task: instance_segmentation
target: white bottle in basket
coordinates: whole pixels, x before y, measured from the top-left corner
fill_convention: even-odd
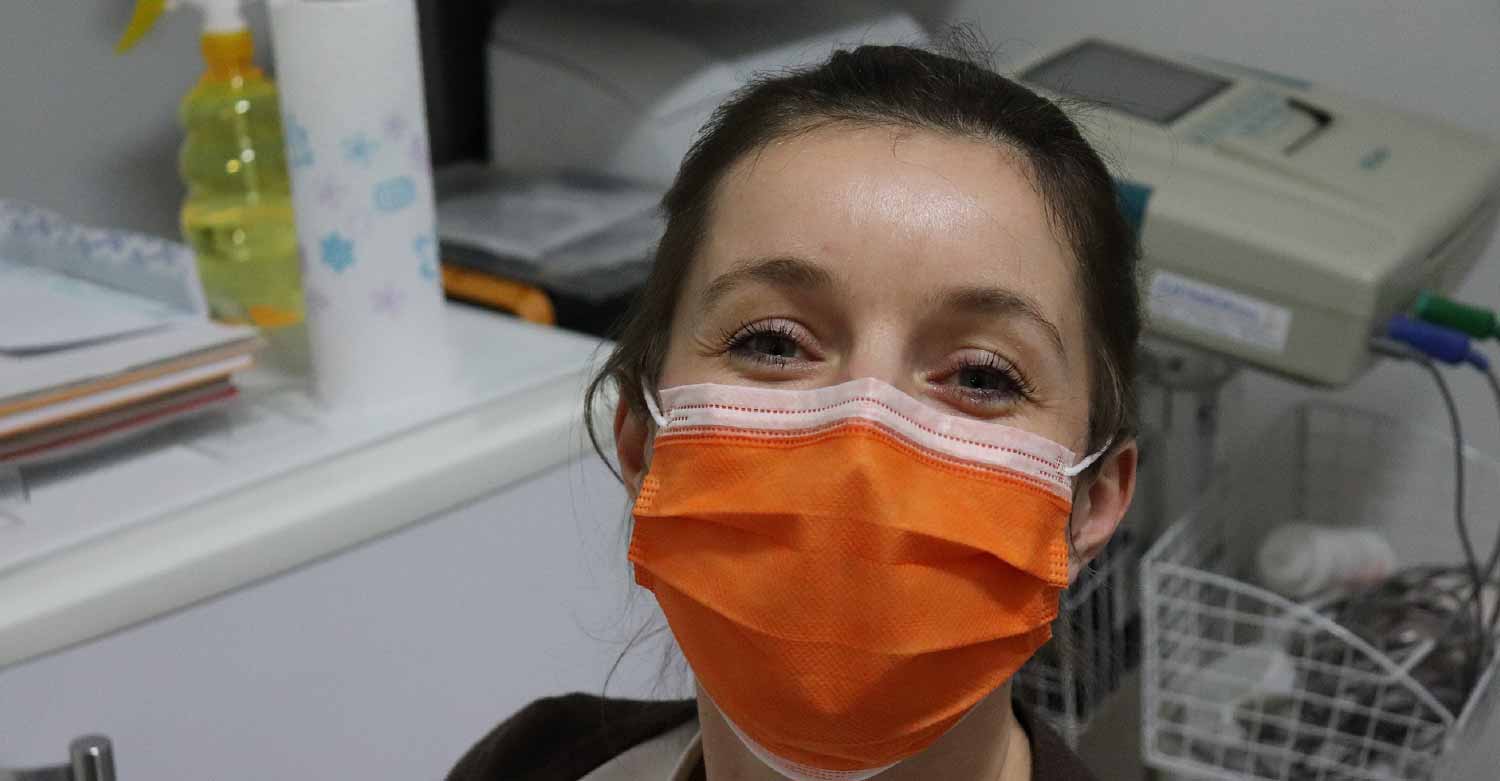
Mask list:
[[[1292,522],[1274,529],[1261,544],[1257,558],[1259,577],[1266,588],[1291,598],[1306,598],[1331,589],[1355,589],[1375,584],[1388,576],[1396,565],[1396,556],[1388,541],[1378,532],[1367,527],[1344,527]]]

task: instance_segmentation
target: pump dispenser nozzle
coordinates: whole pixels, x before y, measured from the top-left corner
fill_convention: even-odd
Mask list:
[[[241,9],[242,0],[137,0],[132,17],[116,47],[116,54],[127,52],[149,33],[163,14],[184,5],[195,7],[203,12],[203,30],[205,34],[234,32],[247,29],[247,25]]]

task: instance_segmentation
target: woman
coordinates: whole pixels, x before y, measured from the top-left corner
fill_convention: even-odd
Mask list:
[[[688,155],[664,203],[668,224],[646,289],[588,397],[608,386],[619,392],[613,439],[635,518],[630,554],[637,582],[654,593],[698,683],[696,703],[622,703],[575,696],[534,704],[479,743],[453,772],[453,779],[865,779],[1063,779],[1089,776],[1051,731],[1011,701],[1009,678],[1049,636],[1061,589],[1104,547],[1129,505],[1136,473],[1132,379],[1139,322],[1133,235],[1119,213],[1109,172],[1069,119],[1052,103],[971,62],[904,47],[861,47],[813,69],[758,81],[721,108]]]

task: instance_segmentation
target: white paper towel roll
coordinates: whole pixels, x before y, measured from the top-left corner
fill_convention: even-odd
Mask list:
[[[399,402],[439,391],[450,380],[443,328],[443,305],[435,228],[435,211],[414,0],[280,0],[271,6],[272,33],[294,207],[301,251],[315,389],[322,402],[336,408],[367,407]]]

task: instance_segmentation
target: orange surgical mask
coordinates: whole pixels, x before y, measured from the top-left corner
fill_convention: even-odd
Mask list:
[[[716,385],[681,386],[662,390],[650,467],[636,499],[630,555],[637,583],[653,591],[702,689],[755,756],[788,778],[856,780],[874,775],[929,746],[1007,679],[1048,639],[1068,572],[1067,530],[1073,478],[1098,455],[1079,461],[1064,445],[1012,427],[945,414],[876,379],[863,379],[811,391]]]

